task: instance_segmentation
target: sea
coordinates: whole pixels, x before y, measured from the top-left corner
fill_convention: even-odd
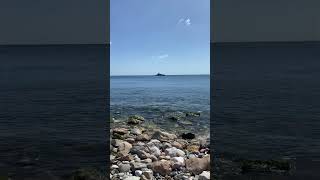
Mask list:
[[[320,43],[306,42],[297,43],[293,42],[283,43],[221,43],[211,45],[213,59],[212,70],[212,114],[211,129],[216,156],[231,159],[243,158],[252,159],[294,159],[296,163],[296,173],[295,178],[320,179],[320,157],[320,59]]]
[[[0,53],[0,171],[0,177],[12,177],[12,179],[49,179],[53,177],[61,177],[67,175],[80,168],[92,168],[106,170],[106,162],[107,136],[106,125],[108,114],[107,84],[108,80],[108,49],[103,45],[32,45],[30,46],[0,46]]]
[[[147,122],[152,122],[157,126],[167,131],[175,131],[179,130],[197,133],[202,132],[202,135],[209,135],[210,126],[210,75],[168,75],[164,76],[146,75],[147,76],[142,75],[140,76],[111,76],[110,81],[110,107],[111,113],[115,119],[123,120],[125,121],[130,115],[140,115],[144,117]],[[188,112],[201,112],[199,117],[190,118],[187,122],[179,124],[175,121],[169,120],[166,116],[172,114],[184,114]]]
[[[29,46],[0,46],[0,176],[7,175],[17,178],[47,176],[61,176],[81,167],[94,167],[100,169],[107,169],[106,159],[107,133],[109,94],[108,83],[110,79],[110,111],[115,120],[125,120],[128,116],[136,114],[144,116],[147,122],[152,122],[162,128],[170,131],[179,130],[197,133],[211,133],[211,142],[214,148],[214,156],[232,159],[240,158],[255,159],[294,159],[296,163],[296,179],[319,179],[320,147],[320,43],[233,43],[211,45],[211,56],[214,56],[211,63],[211,75],[126,76],[109,76],[107,72],[109,55],[106,47],[101,45]],[[164,118],[169,113],[199,112],[201,115],[182,124]]]

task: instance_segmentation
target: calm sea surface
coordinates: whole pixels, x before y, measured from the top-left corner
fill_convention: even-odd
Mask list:
[[[241,157],[258,159],[279,158],[297,158],[297,172],[303,170],[308,174],[320,174],[315,170],[320,168],[320,50],[320,43],[270,43],[266,44],[222,44],[211,47],[215,56],[213,77],[212,81],[214,86],[213,101],[213,113],[212,130],[214,134],[214,145],[218,156],[237,158]]]
[[[106,83],[105,76],[107,52],[105,46],[82,46],[30,46],[0,47],[0,171],[0,175],[10,175],[14,177],[35,177],[41,174],[58,176],[67,174],[78,168],[85,167],[106,168],[106,136],[104,127],[106,122]]]
[[[110,104],[111,108],[111,112],[115,117],[118,113],[120,119],[131,115],[138,114],[144,116],[149,121],[153,122],[163,128],[169,130],[171,130],[179,127],[188,131],[193,131],[202,129],[208,132],[209,128],[210,112],[210,75],[169,75],[167,76],[112,76],[111,79],[110,96],[111,100]],[[166,114],[170,113],[189,112],[201,111],[201,117],[190,119],[191,123],[188,125],[179,125],[165,118]]]

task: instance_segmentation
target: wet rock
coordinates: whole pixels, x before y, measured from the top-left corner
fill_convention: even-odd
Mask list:
[[[172,170],[171,167],[171,162],[166,160],[163,160],[159,161],[153,162],[152,166],[151,166],[153,171],[160,174],[164,176],[170,174],[171,170]]]
[[[210,171],[204,171],[199,175],[199,179],[197,180],[210,180]]]
[[[136,125],[141,123],[145,121],[144,117],[137,115],[133,115],[135,116],[130,116],[128,119],[128,124]]]
[[[201,172],[206,171],[210,169],[210,156],[206,156],[202,158],[195,158],[187,159],[186,162],[186,167],[189,172],[193,172],[192,173],[197,175],[198,174],[203,173]]]
[[[181,157],[185,156],[185,152],[181,150],[174,147],[170,148],[167,148],[165,151],[166,155],[170,156],[171,157]]]
[[[180,136],[184,139],[194,139],[195,138],[195,134],[191,133],[184,133]]]
[[[187,111],[186,116],[192,116],[196,117],[200,116],[201,113],[199,112],[188,112]]]
[[[152,139],[158,139],[160,141],[168,141],[176,139],[178,137],[174,134],[171,134],[166,132],[158,131],[157,131],[153,134]]]
[[[170,113],[166,115],[169,120],[178,121],[186,116],[181,112],[176,112],[174,113]]]

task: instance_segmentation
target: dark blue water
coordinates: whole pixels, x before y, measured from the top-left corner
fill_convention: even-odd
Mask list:
[[[194,112],[201,111],[201,117],[192,120],[192,125],[184,128],[195,130],[195,127],[206,130],[209,130],[210,110],[210,75],[170,75],[168,76],[111,76],[111,105],[111,112],[114,114],[118,112],[125,116],[136,114],[143,115],[149,121],[155,122],[156,124],[165,129],[175,128],[171,124],[172,122],[162,118],[166,113],[173,112]]]
[[[107,49],[103,46],[94,45],[90,46],[83,45],[75,46],[30,46],[0,47],[0,59],[1,63],[0,70],[0,175],[11,175],[15,177],[33,177],[39,174],[51,174],[57,176],[67,174],[78,168],[87,167],[105,168],[106,155],[106,136],[104,128],[106,120],[106,105],[107,98],[106,73]]]
[[[212,47],[215,55],[213,78],[214,91],[213,96],[213,120],[212,124],[214,135],[214,145],[218,156],[255,158],[256,159],[281,158],[288,157],[297,159],[297,170],[306,169],[310,173],[319,168],[320,152],[320,43],[289,43],[247,44],[239,44],[220,44]]]

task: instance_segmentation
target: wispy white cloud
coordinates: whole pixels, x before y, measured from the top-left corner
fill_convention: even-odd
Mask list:
[[[156,59],[161,60],[168,58],[170,56],[167,54],[163,54],[156,56],[152,56],[152,59]]]
[[[189,18],[184,19],[186,18],[181,18],[179,19],[177,24],[183,24],[187,26],[190,26],[191,24],[191,19]]]
[[[158,59],[164,59],[169,57],[169,55],[168,54],[164,54],[159,56],[158,55]]]
[[[191,24],[191,20],[189,18],[185,20],[185,24],[188,26],[192,25]]]

